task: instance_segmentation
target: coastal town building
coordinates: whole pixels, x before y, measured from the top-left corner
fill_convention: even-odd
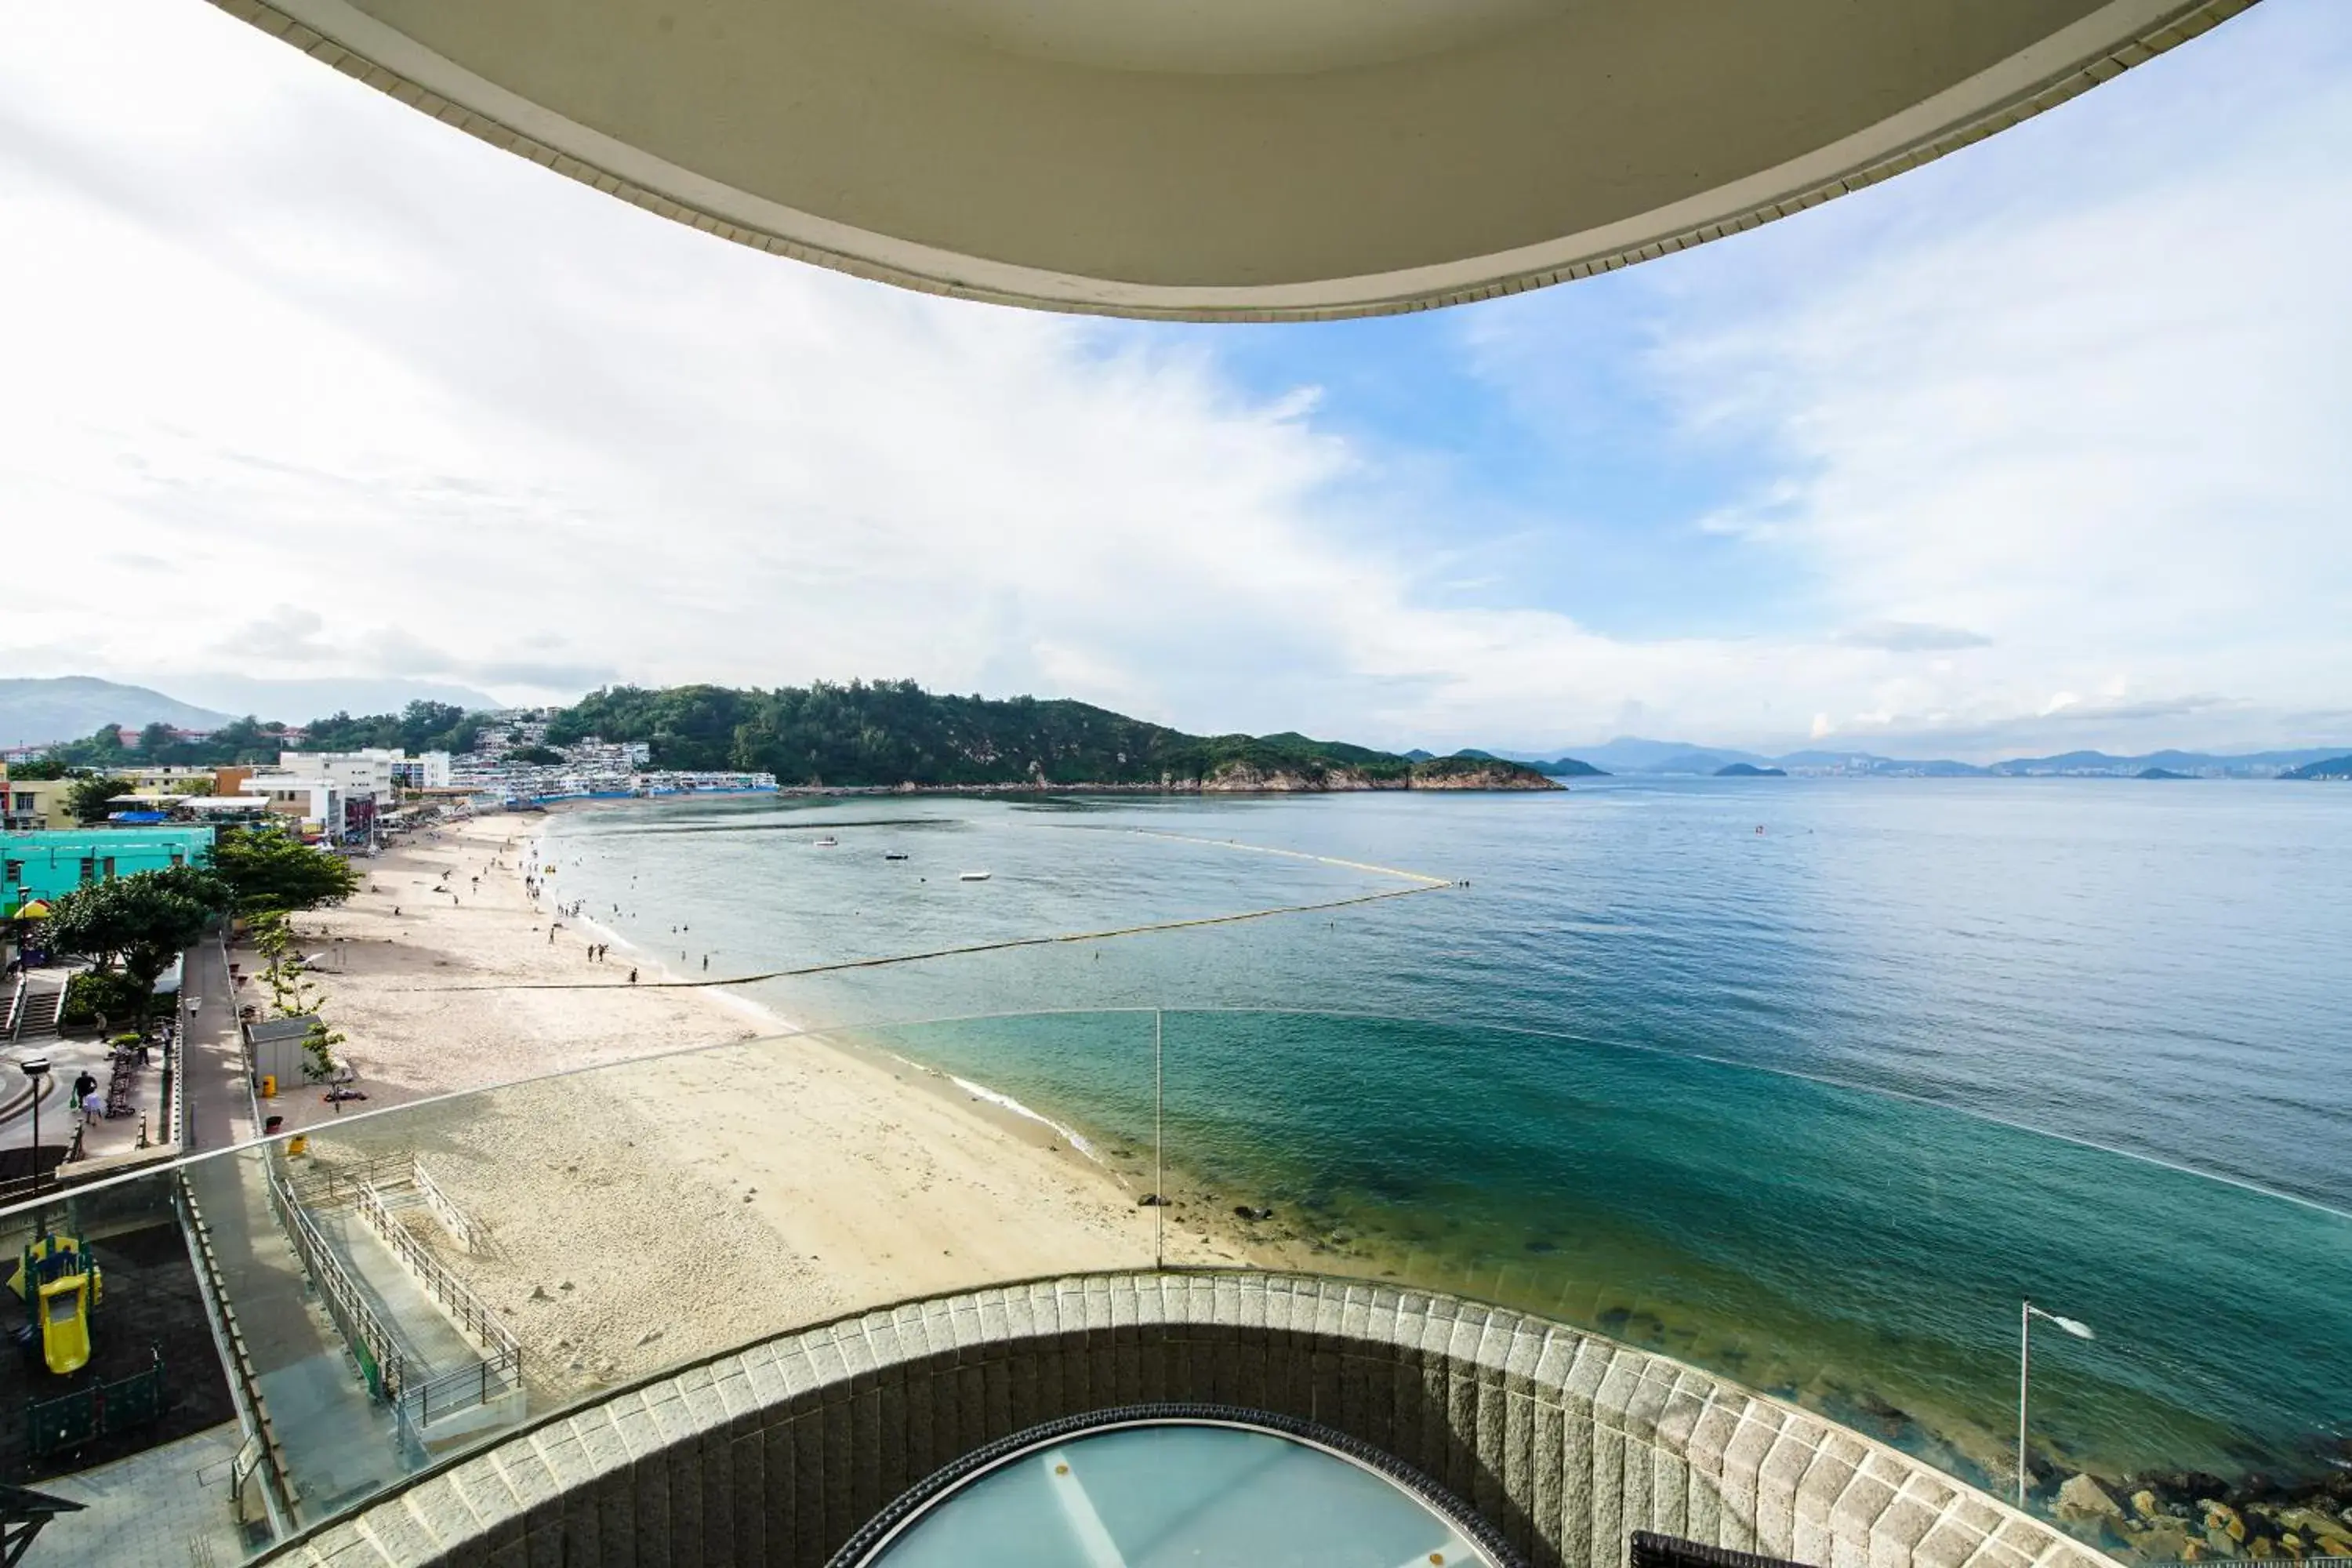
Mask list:
[[[10,778],[0,769],[0,830],[32,831],[75,826],[76,819],[68,800],[74,783],[71,779],[40,780]]]
[[[340,835],[345,825],[344,799],[338,785],[331,779],[302,776],[286,770],[258,770],[244,783],[240,793],[264,800],[271,813],[287,817],[299,824],[306,836]]]
[[[406,762],[405,752],[394,749],[371,748],[347,752],[324,752],[282,751],[278,758],[278,772],[324,779],[334,784],[345,800],[364,800],[388,808],[394,794],[396,768]]]
[[[184,864],[204,864],[209,858],[215,836],[211,827],[177,825],[144,825],[129,826],[97,826],[41,831],[0,833],[0,902],[12,910],[29,899],[49,900],[88,884]]]
[[[395,755],[392,764],[393,782],[402,790],[442,789],[451,787],[451,753],[446,751],[432,751],[413,755]]]
[[[152,765],[109,769],[110,775],[128,779],[137,791],[156,794],[188,795],[235,794],[252,769],[242,765],[215,766]]]

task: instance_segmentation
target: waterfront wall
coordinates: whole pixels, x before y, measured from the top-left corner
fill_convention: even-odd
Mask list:
[[[1319,1422],[1398,1457],[1469,1503],[1532,1563],[1552,1568],[1623,1568],[1629,1533],[1642,1528],[1831,1568],[2107,1568],[2109,1559],[1893,1449],[1675,1362],[1527,1315],[1428,1293],[1303,1275],[1149,1273],[1064,1278],[916,1302],[763,1342],[562,1415],[424,1479],[265,1560],[312,1568],[563,1563],[685,1568],[821,1564],[887,1502],[936,1468],[995,1439],[1058,1417],[1160,1400],[1245,1405]]]

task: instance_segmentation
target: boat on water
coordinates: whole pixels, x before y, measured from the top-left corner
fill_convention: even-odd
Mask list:
[[[960,873],[959,880],[970,882],[983,881],[990,879],[992,873],[986,870],[977,870]]]
[[[814,841],[814,847],[822,848],[826,847],[834,847],[838,846],[838,839],[833,837],[828,836],[821,837]]]
[[[904,861],[909,858],[906,852],[886,852],[884,858],[889,861]]]

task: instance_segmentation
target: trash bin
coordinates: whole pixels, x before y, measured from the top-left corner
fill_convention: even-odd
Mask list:
[[[274,1074],[266,1074],[261,1077],[259,1093],[261,1098],[275,1098],[277,1094],[277,1080]]]
[[[281,1127],[284,1120],[283,1115],[270,1115],[265,1118],[264,1132],[266,1136],[277,1133]]]

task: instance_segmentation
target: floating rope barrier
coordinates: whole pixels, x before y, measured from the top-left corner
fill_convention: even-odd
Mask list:
[[[1457,885],[1441,879],[1420,879],[1414,873],[1392,872],[1402,876],[1415,876],[1420,885],[1321,901],[1136,925],[1100,931],[1015,938],[887,956],[838,961],[743,975],[686,980],[550,982],[514,982],[405,988],[407,993],[511,990],[647,989],[691,989],[719,987],[863,969],[870,969],[1002,950],[1112,940],[1171,931],[1214,926],[1368,904],[1446,889]]]

